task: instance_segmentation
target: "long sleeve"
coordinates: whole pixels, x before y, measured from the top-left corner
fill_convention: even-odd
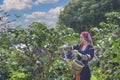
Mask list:
[[[82,60],[86,60],[89,61],[93,58],[94,54],[94,50],[92,46],[89,47],[91,48],[86,49],[86,50],[82,57]]]
[[[81,50],[79,46],[80,45],[75,45],[77,46],[72,46],[71,49],[74,50],[78,50],[78,52],[82,54],[82,56],[81,58],[78,54],[78,60],[82,59],[84,61],[89,61],[93,58],[94,54],[94,50],[93,46],[89,45],[88,46],[84,51]]]
[[[76,46],[72,46],[71,49],[74,50],[79,50],[79,46],[77,44]]]

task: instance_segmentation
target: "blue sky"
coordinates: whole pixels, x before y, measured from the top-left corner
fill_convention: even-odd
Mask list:
[[[58,18],[60,11],[64,10],[64,6],[68,4],[71,0],[0,0],[0,10],[4,10],[4,11],[9,13],[11,15],[8,17],[4,17],[3,21],[0,21],[0,25],[1,24],[5,22],[16,18],[15,17],[14,15],[16,14],[20,16],[22,16],[15,21],[16,22],[9,23],[9,25],[13,27],[19,25],[23,25],[21,26],[26,27],[30,24],[35,21],[39,22],[44,23],[49,26],[51,27],[55,27],[56,23],[58,20]],[[3,14],[1,11],[0,16],[3,16]]]

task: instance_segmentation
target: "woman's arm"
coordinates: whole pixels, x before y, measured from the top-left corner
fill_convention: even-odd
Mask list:
[[[93,47],[91,47],[86,50],[88,51],[75,50],[73,50],[73,53],[78,54],[82,59],[82,60],[86,61],[84,60],[89,61],[93,58],[94,54],[94,50]]]
[[[64,50],[78,50],[79,48],[79,46],[77,45],[75,46],[62,46],[57,49]]]
[[[85,52],[87,53],[82,55],[82,60],[86,60],[89,61],[93,58],[94,54],[94,50],[92,46],[91,48],[90,48]]]

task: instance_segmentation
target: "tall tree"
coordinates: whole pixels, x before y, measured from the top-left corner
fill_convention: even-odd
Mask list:
[[[120,4],[120,0],[72,0],[64,9],[60,14],[59,17],[58,25],[57,26],[59,25],[61,28],[61,26],[65,26],[73,28],[76,32],[80,32],[85,30],[89,31],[91,25],[92,26],[99,27],[99,22],[104,21],[105,21],[106,18],[105,18],[104,14],[107,12],[114,11],[118,11],[120,10],[119,8]]]

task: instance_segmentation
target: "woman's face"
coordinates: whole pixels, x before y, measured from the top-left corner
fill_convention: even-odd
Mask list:
[[[81,33],[80,38],[80,42],[83,43],[87,40],[84,39],[84,37]]]

